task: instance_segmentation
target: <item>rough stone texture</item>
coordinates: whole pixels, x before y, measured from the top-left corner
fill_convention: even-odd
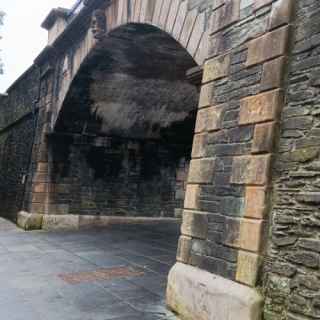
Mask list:
[[[185,210],[183,214],[183,222],[181,227],[181,231],[182,235],[198,238],[202,239],[206,239],[208,230],[208,215],[204,213],[200,212]]]
[[[179,263],[177,263],[171,270],[169,274],[167,293],[167,302],[168,306],[182,315],[184,319],[190,320],[194,319],[201,320],[215,320],[226,319],[249,320],[260,320],[261,314],[262,297],[256,291],[245,286],[196,268]]]
[[[79,216],[75,215],[44,215],[43,218],[42,229],[47,231],[62,230],[75,230],[79,229]]]
[[[21,228],[27,231],[34,230],[38,230],[42,229],[42,227],[43,215],[39,214],[31,214],[27,212],[23,211],[21,211],[18,213],[17,220],[17,225]]]
[[[229,70],[230,64],[230,56],[231,55],[227,54],[207,61],[204,66],[203,83],[204,83],[221,78],[227,76]]]
[[[273,202],[271,234],[266,258],[264,262],[263,277],[264,293],[266,297],[265,304],[265,319],[279,320],[286,319],[295,320],[320,318],[318,299],[320,286],[319,277],[319,219],[320,215],[319,206],[319,174],[320,170],[319,161],[319,104],[320,100],[318,83],[319,71],[320,46],[319,37],[319,1],[313,0],[308,1],[298,0],[294,2],[296,10],[292,34],[292,51],[290,55],[291,60],[287,67],[288,71],[288,86],[286,92],[286,102],[283,110],[280,128],[280,136],[278,150],[273,168]]]

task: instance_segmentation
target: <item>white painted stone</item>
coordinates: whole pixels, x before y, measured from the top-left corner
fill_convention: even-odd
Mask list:
[[[263,301],[262,297],[256,290],[197,268],[180,263],[176,263],[169,273],[167,292],[167,305],[181,316],[184,320],[260,320],[262,311]]]

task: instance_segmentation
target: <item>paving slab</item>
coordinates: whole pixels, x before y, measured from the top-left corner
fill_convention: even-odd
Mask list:
[[[165,307],[165,293],[168,271],[174,263],[179,235],[179,226],[134,225],[126,226],[113,226],[108,228],[93,230],[49,232],[39,231],[23,232],[10,222],[0,218],[0,299],[1,319],[12,320],[117,320],[173,320],[177,317]]]

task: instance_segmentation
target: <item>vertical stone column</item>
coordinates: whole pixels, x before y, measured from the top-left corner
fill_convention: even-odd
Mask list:
[[[194,319],[261,319],[262,298],[256,290],[267,237],[267,219],[269,204],[271,166],[280,113],[284,103],[283,85],[289,40],[289,26],[292,10],[293,0],[263,0],[259,1],[231,0],[215,2],[212,13],[208,8],[210,19],[210,41],[208,57],[204,65],[202,86],[185,202],[185,206],[177,256],[177,263],[170,272],[167,294],[168,305],[182,315]]]
[[[34,144],[32,158],[33,167],[32,174],[32,188],[30,198],[29,210],[31,213],[42,214],[48,213],[48,209],[51,186],[49,172],[49,155],[47,135],[50,131],[50,125],[52,110],[53,84],[53,75],[51,71],[47,66],[43,66],[42,69],[48,70],[42,74],[40,86],[40,90],[39,111],[35,142]]]

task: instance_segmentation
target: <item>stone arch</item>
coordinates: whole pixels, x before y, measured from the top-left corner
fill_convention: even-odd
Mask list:
[[[200,77],[197,84],[186,75],[187,71],[198,66],[191,55],[175,40],[165,32],[149,24],[135,23],[128,23],[112,30],[97,45],[95,52],[86,58],[70,85],[49,140],[51,163],[50,179],[57,185],[72,185],[68,180],[78,181],[76,187],[73,183],[73,193],[78,195],[82,186],[94,190],[92,207],[85,206],[76,208],[72,199],[67,201],[69,206],[59,196],[59,192],[51,192],[49,202],[56,204],[49,209],[53,214],[60,207],[65,215],[77,211],[84,215],[90,213],[105,215],[118,215],[152,217],[173,217],[182,213],[188,170],[191,154],[199,96]],[[108,198],[108,204],[97,199]]]
[[[106,7],[101,8],[93,12],[91,25],[82,40],[77,46],[76,50],[71,55],[67,53],[61,59],[62,69],[58,72],[62,73],[60,81],[53,114],[51,121],[51,127],[54,127],[65,98],[72,82],[85,61],[98,50],[107,35],[114,30],[130,23],[138,23],[153,26],[166,33],[180,44],[190,55],[197,62],[198,66],[202,66],[207,56],[208,34],[206,16],[206,11],[201,11],[196,7],[190,10],[188,6],[188,1],[176,0],[165,1],[147,0],[118,0],[107,4]]]

